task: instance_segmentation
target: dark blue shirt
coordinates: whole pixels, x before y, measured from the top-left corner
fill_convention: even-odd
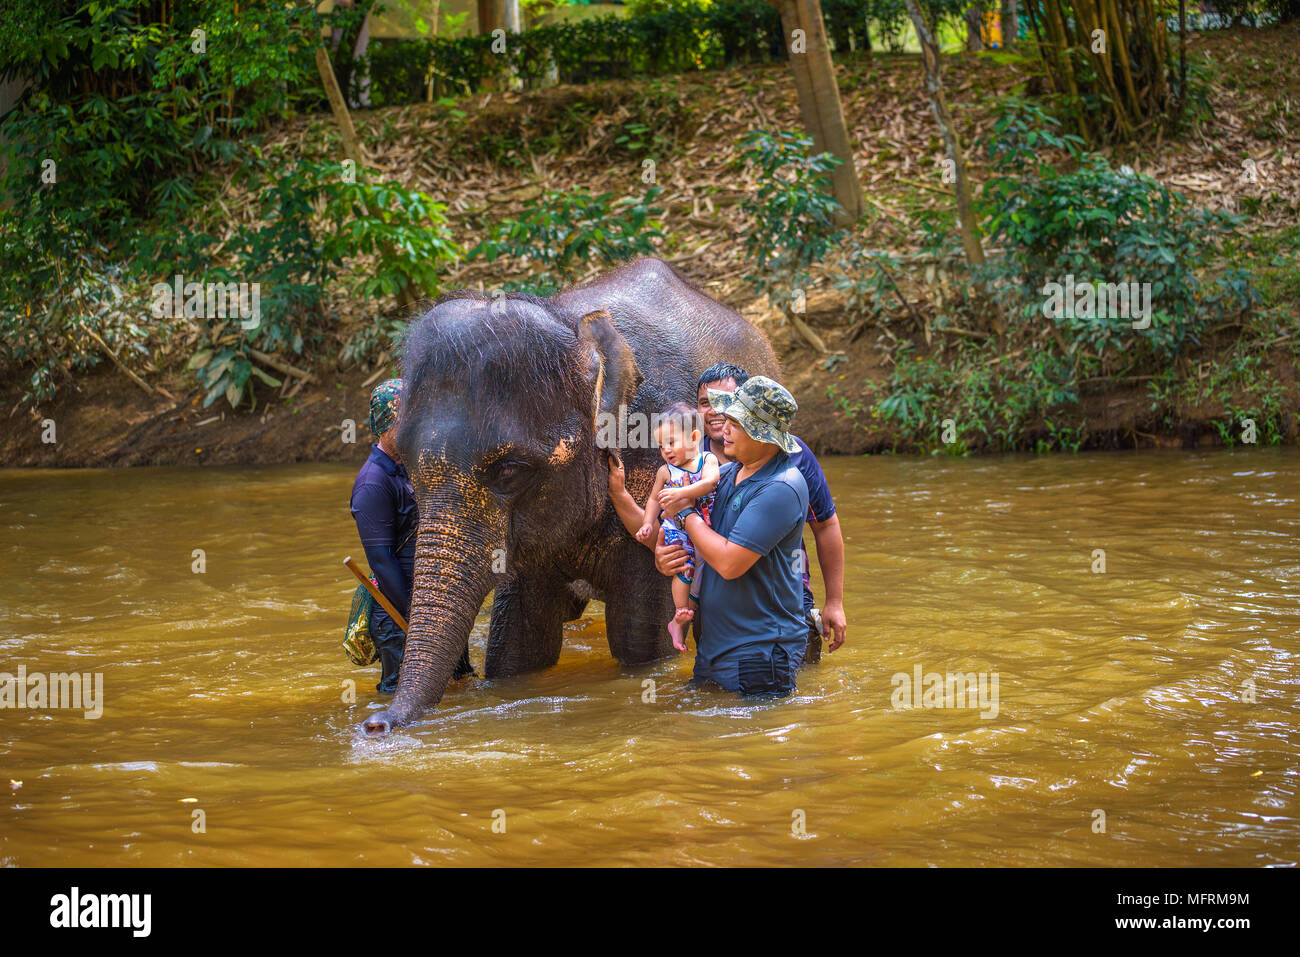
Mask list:
[[[801,472],[786,453],[780,451],[765,465],[737,486],[735,480],[741,465],[735,461],[722,467],[712,514],[712,529],[735,544],[760,554],[759,559],[742,576],[728,581],[705,562],[700,565],[698,652],[709,664],[745,645],[806,640],[809,627],[804,616],[800,576],[802,532],[808,508],[808,489]]]
[[[371,453],[356,477],[351,497],[350,506],[368,562],[382,592],[403,616],[408,616],[414,572],[416,527],[418,515],[413,489],[405,467],[395,462],[377,445],[372,445]],[[377,604],[373,614],[387,617]]]
[[[800,446],[800,451],[789,456],[791,463],[796,466],[805,479],[808,492],[808,521],[825,522],[835,514],[835,506],[823,471],[816,457],[802,440],[792,435],[793,440]],[[802,582],[804,606],[806,610],[813,608],[816,603],[810,587],[809,564],[806,549],[804,549]],[[710,451],[710,440],[706,435],[702,445],[703,451]]]

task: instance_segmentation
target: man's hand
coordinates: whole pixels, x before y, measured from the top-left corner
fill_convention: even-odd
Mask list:
[[[609,460],[609,469],[608,486],[611,497],[620,494],[625,491],[625,470],[620,458],[612,453],[607,452]]]
[[[664,528],[660,526],[654,549],[655,555],[655,564],[658,571],[667,576],[675,575],[684,571],[688,563],[688,557],[684,547],[680,544],[666,545]]]
[[[659,501],[661,509],[668,515],[674,515],[690,505],[694,504],[695,499],[691,494],[689,488],[679,487],[665,487],[659,494]]]
[[[845,643],[847,627],[846,615],[841,601],[828,601],[821,610],[823,628],[830,637],[828,651],[833,652]]]

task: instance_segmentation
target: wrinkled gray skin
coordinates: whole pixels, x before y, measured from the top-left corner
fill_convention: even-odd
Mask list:
[[[554,665],[560,654],[563,623],[579,616],[591,596],[603,600],[610,652],[622,663],[635,666],[673,653],[666,626],[673,612],[669,580],[654,570],[652,552],[627,534],[607,498],[608,455],[597,443],[600,412],[658,413],[676,400],[694,404],[698,376],[715,361],[732,361],[753,373],[779,377],[779,365],[767,340],[738,314],[696,290],[672,267],[656,259],[641,259],[549,299],[507,295],[493,301],[473,292],[444,295],[411,329],[406,340],[405,389],[396,441],[415,488],[420,514],[409,636],[394,701],[364,723],[368,733],[381,733],[409,723],[440,701],[484,598],[495,588],[485,667],[486,678],[500,678]],[[627,488],[644,503],[662,460],[656,447],[617,449],[626,466]]]

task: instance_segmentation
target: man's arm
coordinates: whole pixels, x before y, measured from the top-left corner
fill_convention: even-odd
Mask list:
[[[410,600],[410,586],[402,572],[395,548],[391,545],[362,544],[369,565],[382,593],[391,601],[395,609],[409,620]]]
[[[847,625],[843,605],[843,575],[844,557],[843,540],[835,507],[824,472],[819,462],[805,443],[797,439],[802,452],[797,458],[797,467],[803,476],[808,488],[808,501],[811,518],[808,523],[812,528],[818,560],[826,589],[826,600],[821,610],[823,626],[830,634],[829,650],[833,651],[844,643]]]
[[[734,543],[712,529],[696,512],[686,519],[686,530],[699,556],[725,579],[732,580],[745,574],[761,557],[759,553]]]
[[[699,555],[725,579],[732,580],[745,574],[762,556],[771,554],[786,536],[797,530],[801,532],[807,503],[787,484],[773,483],[764,486],[749,496],[727,537],[716,532],[695,513],[687,518],[687,531]],[[791,574],[796,574],[792,563]]]
[[[828,651],[834,651],[843,644],[846,638],[847,624],[843,602],[844,545],[838,515],[833,514],[825,521],[813,521],[808,523],[812,529],[819,564],[825,585],[826,597],[822,610],[823,623],[831,633]]]
[[[620,459],[609,452],[609,496],[618,516],[628,533],[634,537],[641,526],[644,515],[643,509],[626,489],[624,467]]]

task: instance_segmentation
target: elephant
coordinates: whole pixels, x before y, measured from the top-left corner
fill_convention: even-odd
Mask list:
[[[678,400],[694,404],[698,376],[711,364],[723,360],[778,379],[780,366],[767,338],[739,314],[702,293],[667,262],[641,257],[548,298],[461,290],[444,294],[407,329],[403,351],[404,390],[397,431],[397,448],[411,476],[419,513],[410,627],[397,690],[391,704],[363,722],[366,732],[379,735],[410,723],[441,700],[483,600],[494,591],[484,670],[489,681],[551,666],[560,658],[564,622],[578,618],[591,597],[604,601],[609,652],[623,665],[641,665],[674,653],[666,626],[674,611],[668,579],[655,571],[653,553],[627,533],[607,496],[609,457],[617,454],[625,464],[627,489],[643,503],[662,459],[640,424]]]

